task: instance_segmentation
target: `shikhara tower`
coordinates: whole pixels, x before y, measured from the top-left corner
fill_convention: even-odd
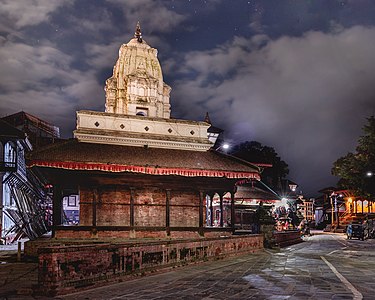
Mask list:
[[[105,88],[106,96],[106,112],[131,115],[139,115],[151,117],[166,118],[170,118],[170,95],[171,87],[164,83],[161,67],[157,57],[157,50],[149,46],[142,37],[140,25],[138,22],[134,36],[127,44],[123,44],[119,51],[119,57],[113,69],[113,75],[106,82]]]
[[[200,151],[208,151],[214,144],[207,138],[207,129],[211,126],[208,123],[188,120],[171,119],[170,98],[171,87],[164,83],[162,71],[157,55],[157,50],[149,46],[142,37],[140,26],[138,22],[134,36],[127,44],[120,45],[119,57],[113,69],[113,75],[106,80],[105,89],[106,96],[105,105],[105,112],[77,111],[77,127],[73,135],[81,142],[159,148]]]

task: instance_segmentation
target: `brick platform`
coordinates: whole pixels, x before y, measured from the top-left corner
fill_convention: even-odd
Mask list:
[[[263,248],[263,235],[248,235],[217,238],[207,238],[184,240],[154,241],[150,242],[107,244],[97,244],[47,247],[39,249],[39,273],[37,293],[52,296],[59,294],[70,293],[78,290],[91,288],[122,280],[129,276],[144,275],[161,269],[212,259],[217,259],[239,254],[252,252]]]
[[[300,231],[296,230],[289,230],[287,231],[275,231],[274,234],[275,244],[281,247],[284,247],[302,242]]]

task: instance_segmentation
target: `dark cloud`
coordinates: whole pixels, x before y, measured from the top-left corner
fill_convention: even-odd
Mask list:
[[[310,193],[320,186],[334,184],[334,179],[327,183],[327,178],[333,161],[354,147],[361,128],[365,121],[365,116],[375,113],[373,78],[375,70],[375,60],[373,56],[375,49],[375,28],[357,26],[334,33],[308,32],[301,37],[282,37],[271,41],[265,35],[248,39],[237,37],[230,42],[208,51],[186,53],[184,57],[184,63],[179,65],[180,74],[197,74],[192,78],[184,78],[175,83],[173,93],[178,113],[187,118],[196,118],[204,115],[205,110],[210,111],[212,120],[222,127],[227,128],[226,137],[234,142],[249,140],[257,140],[275,147],[279,154],[291,165],[291,175],[299,179],[302,186],[307,186]],[[259,42],[265,45],[259,48]],[[214,76],[217,80],[210,80]]]

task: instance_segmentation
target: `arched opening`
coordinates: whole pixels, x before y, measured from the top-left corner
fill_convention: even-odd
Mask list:
[[[363,213],[369,213],[369,202],[368,200],[364,200],[363,203]]]
[[[206,198],[206,227],[230,227],[231,211],[230,195],[228,200],[222,192],[218,193],[207,194],[205,200]]]
[[[148,116],[148,108],[141,107],[137,107],[136,110],[136,115],[141,116]]]

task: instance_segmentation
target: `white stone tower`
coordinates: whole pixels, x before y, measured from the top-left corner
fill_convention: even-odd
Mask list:
[[[170,118],[170,86],[164,83],[161,67],[157,57],[157,50],[149,46],[142,37],[140,25],[138,21],[134,37],[126,44],[122,44],[119,53],[119,57],[114,67],[112,77],[108,78],[105,85],[106,99],[106,112],[113,113],[131,115],[138,115],[151,117]]]
[[[119,57],[114,67],[112,77],[106,80],[105,89],[106,94],[105,105],[105,112],[77,111],[77,126],[73,136],[81,142],[122,145],[151,148],[161,148],[200,151],[208,151],[214,144],[207,138],[207,130],[210,126],[210,123],[188,120],[171,119],[170,96],[171,87],[164,83],[160,64],[157,58],[157,50],[149,46],[142,38],[140,26],[138,22],[134,37],[126,44],[121,45],[119,52]]]

